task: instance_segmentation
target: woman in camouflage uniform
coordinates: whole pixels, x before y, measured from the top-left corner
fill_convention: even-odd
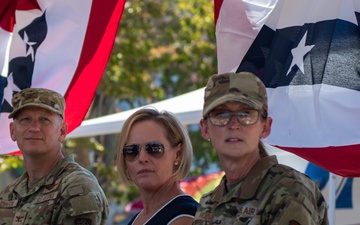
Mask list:
[[[206,86],[204,99],[203,118],[200,122],[203,137],[211,142],[218,155],[225,174],[220,184],[212,191],[202,196],[193,224],[197,225],[204,224],[219,224],[228,225],[232,224],[243,225],[263,225],[267,224],[292,225],[303,225],[328,224],[327,211],[327,205],[317,185],[304,174],[284,165],[278,164],[276,156],[269,156],[261,140],[269,135],[271,130],[272,119],[268,115],[266,88],[259,78],[249,72],[242,72],[238,74],[230,73],[218,75],[213,75]]]

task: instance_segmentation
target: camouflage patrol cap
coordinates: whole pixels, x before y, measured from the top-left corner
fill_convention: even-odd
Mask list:
[[[26,88],[14,95],[12,99],[13,111],[9,114],[8,118],[13,118],[16,113],[20,110],[26,107],[31,106],[35,106],[43,108],[49,110],[58,114],[64,119],[65,101],[62,95],[54,91],[48,89],[40,88]]]
[[[241,72],[239,73],[234,73],[216,74],[210,77],[210,78],[205,89],[204,101],[203,114],[204,117],[212,110],[216,107],[223,104],[227,102],[239,102],[248,105],[254,109],[261,110],[265,104],[267,107],[267,97],[265,85],[262,82],[257,76],[251,73],[247,72]]]

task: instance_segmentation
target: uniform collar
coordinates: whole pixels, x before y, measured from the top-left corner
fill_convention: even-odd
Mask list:
[[[223,177],[214,194],[213,198],[216,204],[222,201],[227,201],[234,197],[242,199],[248,199],[254,196],[261,182],[266,175],[269,169],[278,163],[276,156],[267,156],[260,159],[253,167],[249,172],[245,178],[227,194],[225,196],[226,186],[226,173]]]
[[[28,178],[28,173],[26,172],[21,176],[14,181],[13,189],[12,191],[17,193],[18,194],[22,197],[24,197],[32,194],[36,192],[40,187],[45,186],[49,186],[51,189],[51,186],[55,185],[55,180],[56,182],[57,178],[62,172],[66,167],[70,163],[74,162],[73,156],[69,156],[62,159],[49,174],[42,178],[37,182],[38,184],[30,190],[29,191],[27,187],[29,176]]]
[[[248,174],[245,178],[241,186],[245,188],[240,188],[240,192],[238,196],[243,199],[248,199],[254,196],[260,184],[261,183],[268,172],[268,170],[276,164],[278,164],[278,162],[276,156],[268,156],[260,159],[249,172]],[[246,188],[248,187],[253,187],[251,188]]]

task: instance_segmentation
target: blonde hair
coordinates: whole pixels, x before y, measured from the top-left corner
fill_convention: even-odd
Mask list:
[[[165,135],[171,146],[174,147],[181,144],[182,148],[182,153],[181,160],[178,165],[176,170],[173,175],[174,181],[180,181],[186,177],[190,169],[192,161],[193,154],[193,150],[190,138],[187,130],[173,114],[167,111],[161,111],[161,112],[154,108],[142,108],[131,115],[125,122],[119,137],[118,147],[117,154],[117,167],[119,174],[120,179],[124,184],[129,185],[133,184],[133,183],[127,173],[127,169],[126,164],[123,153],[123,148],[127,141],[130,129],[136,123],[140,121],[153,121],[163,126],[166,130]]]

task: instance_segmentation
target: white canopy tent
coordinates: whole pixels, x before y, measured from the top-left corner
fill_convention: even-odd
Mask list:
[[[202,88],[176,97],[155,103],[147,105],[146,107],[154,107],[159,110],[166,110],[171,112],[175,114],[180,121],[185,125],[192,124],[198,124],[202,116],[203,98],[204,92],[204,88]],[[67,138],[75,138],[108,134],[119,133],[122,127],[125,120],[133,113],[139,109],[144,107],[137,108],[105,116],[87,120],[83,121],[81,125],[76,129],[69,134],[68,134]]]

